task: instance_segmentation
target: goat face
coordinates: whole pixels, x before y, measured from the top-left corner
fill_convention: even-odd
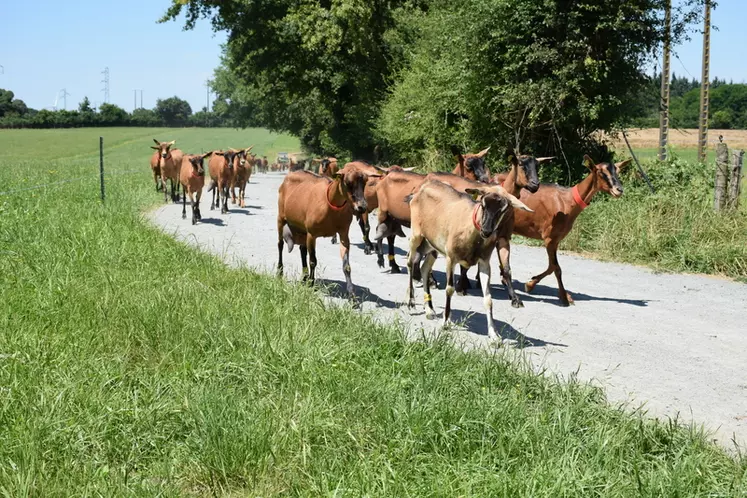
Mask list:
[[[379,177],[382,175],[376,174],[368,175],[357,169],[353,168],[345,169],[336,173],[335,177],[340,179],[345,194],[352,207],[355,214],[360,215],[367,211],[367,204],[364,192],[369,177]]]
[[[615,198],[620,198],[623,194],[623,187],[618,175],[627,168],[631,161],[630,159],[615,164],[606,162],[595,165],[590,157],[587,154],[584,158],[584,165],[592,171],[596,176],[596,181],[602,191],[607,192]]]
[[[170,157],[170,148],[174,145],[175,141],[167,142],[160,142],[155,139],[153,139],[157,146],[157,147],[152,146],[150,147],[158,151],[160,156],[159,165],[163,167],[163,162]]]
[[[238,153],[234,151],[229,150],[223,154],[224,159],[226,165],[229,170],[233,170]]]
[[[520,155],[519,157],[511,156],[510,160],[512,164],[517,170],[516,184],[521,187],[527,189],[529,192],[534,193],[538,190],[540,185],[537,170],[540,164],[539,160],[532,156]]]
[[[322,159],[320,163],[319,174],[323,176],[329,176],[329,169],[331,162],[327,159]]]
[[[494,193],[490,193],[481,196],[479,200],[482,213],[480,223],[480,234],[482,238],[487,239],[498,229],[509,208],[509,202],[506,198]]]
[[[476,155],[466,155],[465,158],[465,169],[473,174],[477,181],[486,183],[489,181],[489,177],[485,164],[485,160],[484,156]]]
[[[205,155],[195,155],[188,157],[192,167],[194,176],[205,176],[204,163],[204,158],[211,153],[209,153]]]

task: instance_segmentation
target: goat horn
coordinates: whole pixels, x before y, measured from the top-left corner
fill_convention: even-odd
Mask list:
[[[418,168],[416,167],[418,166],[414,167],[402,168],[402,170],[408,172],[413,171]]]
[[[556,156],[553,156],[549,157],[544,157],[536,158],[536,160],[540,163],[547,162],[556,159]]]
[[[156,144],[160,146],[160,143],[157,139],[153,138],[153,140]]]
[[[506,192],[506,196],[505,196],[514,208],[523,210],[529,212],[535,212],[525,204],[510,193]]]
[[[173,146],[175,144],[175,140],[173,140],[167,144],[170,146]]]

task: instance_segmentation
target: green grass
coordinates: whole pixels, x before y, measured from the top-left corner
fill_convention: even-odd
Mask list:
[[[665,164],[652,160],[642,163],[657,191],[653,196],[634,169],[623,180],[625,193],[622,198],[616,200],[604,195],[597,196],[590,207],[577,220],[573,230],[561,245],[561,249],[593,253],[604,259],[647,265],[658,270],[724,275],[742,281],[747,277],[747,184],[743,181],[740,208],[734,211],[713,212],[713,200],[715,164],[711,163],[704,166],[688,160],[677,158]]]
[[[747,461],[729,456],[696,431],[667,422],[650,421],[608,406],[599,391],[575,382],[562,383],[534,374],[505,356],[459,351],[445,338],[410,343],[396,326],[381,326],[347,308],[328,307],[314,291],[244,269],[230,269],[213,257],[170,239],[144,221],[142,211],[158,201],[148,169],[150,129],[0,132],[0,177],[6,189],[96,171],[98,133],[106,136],[107,202],[101,205],[95,180],[0,197],[0,494],[7,496],[297,495],[376,496],[747,496]],[[290,148],[294,141],[258,131],[187,130],[159,131],[157,138],[174,138],[187,151],[262,142],[262,146]],[[49,137],[43,156],[27,148],[44,145]],[[116,175],[139,167],[143,173]]]

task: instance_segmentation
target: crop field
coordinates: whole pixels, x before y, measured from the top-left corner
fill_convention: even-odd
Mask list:
[[[0,131],[0,457],[0,493],[4,496],[184,496],[220,495],[451,496],[747,496],[747,460],[715,445],[699,430],[669,421],[654,421],[607,404],[601,391],[573,381],[563,382],[533,372],[518,357],[500,352],[462,352],[447,336],[410,342],[398,324],[381,325],[348,307],[328,306],[315,290],[245,268],[229,268],[220,259],[177,242],[150,224],[143,214],[163,201],[154,186],[148,166],[152,139],[173,140],[186,152],[252,145],[271,160],[277,152],[300,150],[296,139],[259,130],[110,128]],[[98,136],[105,140],[106,201],[99,200]]]

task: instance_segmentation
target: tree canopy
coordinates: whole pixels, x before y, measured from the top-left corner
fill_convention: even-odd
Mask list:
[[[214,87],[226,110],[239,125],[256,124],[298,135],[305,147],[314,152],[368,158],[378,142],[395,158],[408,158],[428,149],[447,151],[452,143],[471,148],[493,145],[500,149],[518,147],[527,152],[556,154],[561,148],[574,155],[597,145],[590,134],[599,129],[610,129],[633,118],[632,105],[639,89],[648,84],[642,70],[664,38],[662,12],[665,0],[631,0],[624,2],[538,0],[341,0],[312,2],[305,0],[173,0],[162,22],[186,13],[186,27],[191,29],[200,18],[209,19],[214,29],[229,32],[222,64],[215,74]],[[702,0],[685,0],[674,9],[673,38],[678,42],[699,14]]]

